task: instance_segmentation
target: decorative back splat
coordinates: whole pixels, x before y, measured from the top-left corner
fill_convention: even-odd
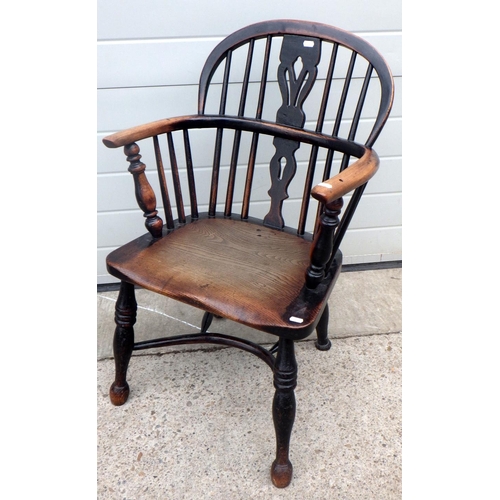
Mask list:
[[[302,107],[316,79],[317,73],[317,66],[320,60],[321,50],[321,43],[319,39],[315,38],[290,35],[284,35],[280,56],[281,63],[278,68],[277,75],[280,90],[282,97],[282,106],[277,110],[276,123],[297,127],[303,127],[305,120],[305,114]],[[283,201],[288,198],[288,187],[296,171],[296,164],[295,153],[301,144],[297,141],[276,137],[273,141],[276,151],[270,162],[271,187],[268,193],[271,198],[271,205],[269,213],[264,217],[264,225],[281,229],[285,226],[282,214]]]

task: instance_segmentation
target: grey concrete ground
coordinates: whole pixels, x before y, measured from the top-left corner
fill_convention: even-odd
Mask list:
[[[270,482],[269,469],[275,450],[271,406],[273,391],[271,370],[262,361],[240,350],[213,346],[184,346],[161,349],[161,354],[134,353],[129,370],[130,398],[123,407],[111,406],[107,392],[114,376],[111,343],[114,326],[113,313],[117,292],[98,292],[98,362],[97,367],[98,499],[280,499],[400,499],[402,494],[401,443],[402,424],[401,419],[401,283],[401,268],[342,273],[330,300],[330,336],[333,346],[328,352],[315,350],[313,337],[298,343],[296,351],[299,371],[297,391],[297,413],[291,441],[291,460],[294,466],[294,476],[289,488],[278,490]],[[202,313],[139,289],[137,296],[139,307],[135,340],[192,332],[199,329]],[[223,320],[214,320],[210,331],[235,334],[263,343],[274,343],[274,338]]]

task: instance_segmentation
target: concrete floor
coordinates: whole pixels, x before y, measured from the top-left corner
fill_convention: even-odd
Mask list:
[[[113,313],[117,292],[98,292],[98,362],[97,367],[98,495],[99,499],[273,499],[400,499],[402,492],[401,447],[401,383],[402,373],[401,268],[341,273],[330,300],[330,336],[333,346],[328,352],[316,351],[312,337],[298,343],[296,350],[299,372],[296,394],[297,412],[292,438],[290,456],[295,469],[292,483],[284,490],[275,489],[270,480],[269,468],[274,458],[275,446],[271,409],[273,392],[271,371],[262,361],[240,350],[213,346],[181,346],[161,349],[158,354],[142,352],[134,353],[129,370],[130,398],[123,407],[114,407],[109,403],[108,390],[113,378],[114,365],[112,358]],[[137,340],[198,331],[202,312],[138,289],[138,319],[135,330]],[[273,344],[275,338],[224,320],[214,320],[210,331],[238,335],[260,343]]]

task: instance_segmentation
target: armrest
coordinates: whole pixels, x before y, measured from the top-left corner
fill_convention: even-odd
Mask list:
[[[120,131],[103,138],[102,142],[109,148],[117,148],[123,146],[148,138],[181,128],[181,124],[191,117],[186,116],[159,120]]]
[[[324,204],[330,203],[340,198],[351,191],[364,184],[378,171],[379,159],[375,151],[369,148],[365,148],[365,151],[361,158],[338,174],[326,181],[322,182],[314,187],[311,192],[311,196]]]
[[[364,147],[364,154],[360,155],[358,160],[333,177],[315,186],[310,195],[326,206],[320,217],[320,223],[311,249],[310,264],[306,272],[306,284],[308,288],[314,289],[321,283],[329,269],[342,236],[337,241],[333,241],[339,224],[339,217],[343,202],[342,197],[349,192],[365,184],[377,171],[379,164],[379,159],[376,153],[370,148]]]
[[[255,119],[216,115],[189,115],[160,120],[121,131],[104,138],[103,143],[110,148],[125,146],[143,139],[174,131],[195,128],[226,128],[246,131],[281,137],[285,139],[300,141],[339,151],[360,158],[367,149],[360,144],[302,129]]]

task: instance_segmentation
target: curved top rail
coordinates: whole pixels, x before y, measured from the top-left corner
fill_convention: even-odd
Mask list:
[[[377,50],[365,40],[358,36],[336,27],[320,23],[285,19],[260,22],[247,26],[235,32],[224,39],[216,46],[208,57],[201,73],[199,84],[198,107],[198,112],[203,115],[205,107],[207,94],[211,79],[217,68],[228,52],[241,46],[253,39],[260,39],[270,36],[295,35],[315,37],[328,42],[337,43],[359,54],[371,63],[379,77],[381,85],[381,97],[379,111],[372,131],[365,144],[369,147],[373,145],[381,131],[389,115],[392,106],[394,95],[394,85],[391,71],[385,60]]]

